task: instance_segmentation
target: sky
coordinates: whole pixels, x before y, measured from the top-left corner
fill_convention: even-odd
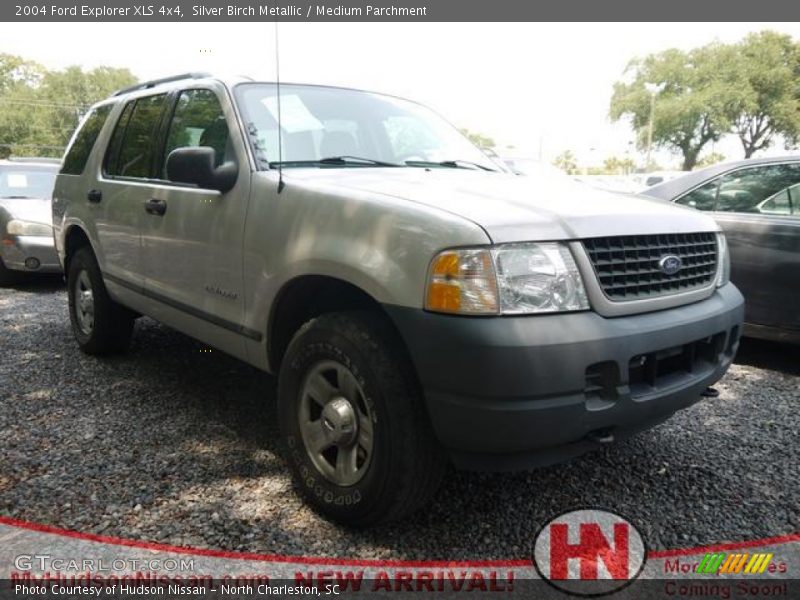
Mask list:
[[[674,47],[688,49],[714,41],[735,42],[750,32],[769,28],[800,38],[800,24],[780,23],[560,23],[280,23],[279,33],[281,81],[349,86],[407,97],[432,107],[456,125],[493,137],[502,154],[548,160],[570,148],[584,164],[597,165],[609,156],[629,156],[644,161],[632,144],[634,136],[628,123],[611,123],[607,116],[613,83],[621,78],[630,59]],[[203,70],[215,73],[240,74],[271,81],[275,79],[275,27],[273,23],[0,23],[0,52],[18,54],[54,69],[76,64],[88,69],[101,65],[127,67],[142,80],[183,72]],[[731,136],[712,148],[730,159],[741,158],[740,142]],[[654,156],[664,166],[677,166],[678,158],[662,151]],[[786,153],[780,146],[770,153]]]

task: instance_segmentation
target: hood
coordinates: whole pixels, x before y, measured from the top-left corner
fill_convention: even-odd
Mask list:
[[[34,198],[18,199],[0,198],[0,211],[7,213],[7,219],[17,219],[50,225],[52,224],[52,211],[50,199],[42,199]]]
[[[572,180],[566,176],[521,176],[463,169],[422,168],[355,168],[327,169],[293,169],[284,171],[285,180],[312,186],[344,188],[399,198],[447,211],[470,220],[483,228],[495,243],[535,240],[539,241],[575,239],[618,235],[717,231],[718,227],[713,220],[697,211],[653,199],[598,190]]]

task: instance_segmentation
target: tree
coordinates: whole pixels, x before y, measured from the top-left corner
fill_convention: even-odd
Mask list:
[[[722,154],[718,152],[711,152],[699,160],[696,165],[696,168],[703,168],[717,164],[726,160],[726,157]]]
[[[570,175],[579,173],[579,171],[576,159],[571,150],[565,150],[554,159],[553,165],[561,169]]]
[[[45,71],[43,67],[35,62],[28,61],[18,56],[7,54],[0,54],[0,95],[4,94],[18,86],[36,86],[41,80]]]
[[[465,128],[461,128],[460,132],[470,140],[474,144],[480,148],[486,148],[493,149],[496,145],[494,140],[490,137],[480,133],[472,132]]]
[[[757,152],[770,146],[778,134],[793,144],[800,135],[800,91],[796,82],[800,76],[800,48],[790,36],[770,31],[763,31],[749,35],[737,45],[738,53],[737,68],[741,76],[740,88],[743,92],[734,108],[734,129],[742,144],[745,159]]]
[[[632,172],[635,168],[635,163],[632,159],[628,157],[620,159],[620,158],[613,156],[604,160],[603,170],[606,174],[619,175],[626,175]]]
[[[61,156],[66,145],[81,117],[92,104],[106,97],[115,90],[135,83],[136,79],[129,70],[106,67],[99,67],[89,71],[84,71],[78,67],[70,67],[62,71],[49,71],[36,64],[13,55],[0,55],[0,145],[7,149],[3,152],[21,155]]]
[[[678,151],[683,157],[683,170],[690,170],[694,167],[702,150],[708,142],[716,141],[732,127],[731,107],[739,101],[743,92],[735,87],[739,76],[736,72],[736,49],[716,42],[689,52],[673,49],[632,61],[626,69],[631,81],[615,83],[610,108],[610,117],[615,121],[628,116],[639,133],[639,145],[641,145],[652,114],[654,145]],[[655,84],[659,86],[654,103],[646,84]]]

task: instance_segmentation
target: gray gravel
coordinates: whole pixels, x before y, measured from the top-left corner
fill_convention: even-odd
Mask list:
[[[371,558],[434,559],[508,559],[528,557],[533,535],[548,518],[568,508],[587,505],[613,508],[639,524],[651,548],[672,548],[777,535],[800,530],[800,491],[799,464],[800,349],[746,340],[738,363],[720,385],[721,396],[692,407],[650,432],[560,466],[519,474],[450,473],[431,508],[407,521],[366,531],[350,531],[322,520],[300,502],[277,452],[274,379],[147,319],[138,321],[132,350],[127,356],[102,360],[81,355],[71,336],[64,287],[52,279],[0,291],[0,514],[87,532],[174,544],[269,553]]]

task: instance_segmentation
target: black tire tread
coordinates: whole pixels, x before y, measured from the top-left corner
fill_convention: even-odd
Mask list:
[[[88,247],[82,247],[71,257],[67,281],[70,313],[76,338],[82,351],[88,354],[100,356],[117,354],[125,351],[129,347],[133,329],[134,319],[131,312],[111,299],[105,287],[101,271],[92,250]],[[79,330],[74,314],[73,281],[82,267],[89,273],[94,297],[95,319],[92,334],[87,339]]]
[[[404,347],[397,334],[381,314],[369,311],[349,311],[322,315],[304,324],[295,335],[287,351],[287,357],[301,345],[306,334],[313,330],[328,330],[340,334],[362,349],[372,379],[381,382],[381,393],[385,397],[389,418],[402,435],[396,436],[392,451],[400,454],[391,461],[399,466],[391,481],[384,482],[384,500],[376,503],[370,513],[360,516],[357,521],[348,521],[349,525],[365,526],[404,518],[426,504],[436,492],[447,468],[447,456],[437,442],[424,405],[421,391],[411,364]]]

